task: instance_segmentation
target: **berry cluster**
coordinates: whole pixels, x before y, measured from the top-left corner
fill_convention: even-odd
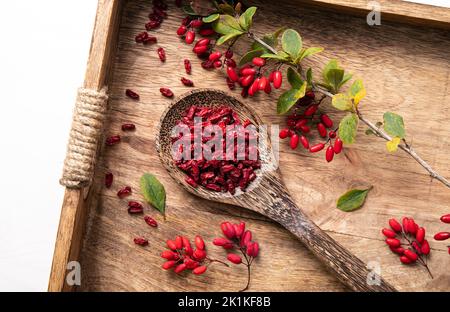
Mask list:
[[[206,272],[208,266],[213,262],[218,262],[228,266],[228,265],[220,261],[211,259],[207,257],[207,254],[204,241],[201,236],[195,236],[195,249],[193,249],[189,240],[183,236],[178,236],[173,240],[167,240],[167,244],[168,250],[163,251],[161,255],[166,261],[162,266],[165,271],[173,268],[175,273],[179,274],[186,270],[192,270],[193,274],[200,275]]]
[[[449,239],[450,239],[450,232],[440,232],[436,234],[435,233],[434,239],[439,241],[443,241]],[[448,224],[450,224],[450,214],[446,214],[448,215],[445,215],[440,218],[441,222]],[[450,245],[446,247],[448,247],[448,252],[450,255]]]
[[[258,242],[252,241],[252,232],[246,229],[246,225],[243,221],[238,224],[233,224],[229,222],[223,222],[220,226],[225,237],[220,237],[213,240],[214,245],[222,247],[229,252],[231,250],[240,251],[242,256],[236,253],[228,253],[227,258],[232,264],[243,264],[247,266],[248,274],[247,285],[242,291],[244,291],[248,289],[250,281],[250,269],[253,262],[259,253],[259,246]]]
[[[334,154],[338,154],[342,151],[343,145],[343,141],[336,135],[337,129],[333,129],[334,122],[327,114],[320,112],[320,105],[323,99],[316,101],[314,92],[308,91],[305,96],[306,97],[301,98],[293,111],[287,118],[287,128],[282,129],[279,134],[280,139],[284,139],[289,138],[291,149],[295,149],[299,146],[299,142],[306,149],[313,153],[321,152],[326,146],[328,144],[325,155],[327,162],[331,162],[334,158]],[[311,133],[311,128],[316,128],[320,137],[327,140],[325,141],[311,145],[307,135]]]
[[[385,241],[393,253],[399,255],[401,263],[406,264],[412,264],[418,262],[426,268],[431,276],[432,276],[427,264],[427,257],[430,252],[430,246],[425,237],[426,232],[424,228],[417,225],[413,218],[404,217],[401,224],[394,218],[389,220],[390,229],[386,228],[382,229],[382,234],[386,237]]]
[[[187,174],[185,181],[193,187],[197,188],[199,184],[210,190],[218,192],[229,192],[234,195],[238,186],[244,192],[249,184],[256,179],[256,170],[260,169],[262,163],[258,160],[251,160],[249,155],[254,154],[259,160],[259,151],[256,146],[250,146],[249,141],[256,138],[253,133],[245,133],[245,147],[241,149],[238,144],[238,140],[234,140],[234,152],[231,160],[226,152],[227,146],[225,141],[227,126],[237,126],[242,125],[243,130],[252,123],[248,120],[242,123],[237,113],[228,107],[221,107],[213,108],[194,105],[188,108],[179,123],[181,125],[187,125],[190,129],[190,136],[186,137],[181,133],[177,136],[172,138],[172,144],[180,143],[178,151],[181,155],[175,161],[176,166]],[[222,143],[222,150],[215,150],[214,153],[218,155],[217,159],[199,159],[195,157],[195,144],[196,140],[194,128],[194,118],[202,118],[202,130],[206,127],[214,125],[218,125],[222,130],[224,137],[220,138]],[[199,138],[202,150],[208,142],[216,138],[215,135],[208,137],[203,136]],[[238,157],[238,153],[242,150],[246,153],[242,159]],[[190,150],[184,150],[186,146],[190,146]],[[234,135],[237,136],[237,128]]]

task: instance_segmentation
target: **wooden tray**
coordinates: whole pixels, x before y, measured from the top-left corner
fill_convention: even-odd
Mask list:
[[[142,30],[152,6],[148,0],[100,0],[85,83],[86,88],[99,89],[108,85],[110,95],[108,121],[104,135],[119,134],[122,122],[134,122],[138,131],[125,137],[120,145],[100,151],[92,187],[82,190],[66,190],[49,285],[49,291],[74,290],[65,283],[66,264],[74,259],[81,262],[83,284],[75,289],[82,291],[235,291],[245,284],[244,266],[231,269],[213,266],[204,277],[179,277],[160,269],[163,260],[159,257],[166,239],[181,233],[190,237],[200,232],[208,242],[219,234],[219,222],[245,220],[261,244],[261,255],[254,267],[250,291],[340,291],[345,289],[293,236],[276,224],[260,216],[237,208],[205,201],[190,195],[172,180],[160,163],[155,148],[155,129],[161,114],[170,102],[159,94],[159,87],[168,86],[178,95],[190,90],[179,83],[180,77],[184,75],[183,58],[190,58],[193,64],[193,79],[197,88],[216,87],[239,97],[238,91],[230,92],[224,82],[224,73],[219,71],[208,72],[200,69],[200,63],[191,52],[192,47],[184,44],[175,35],[182,13],[172,5],[168,18],[155,33],[161,46],[167,50],[167,62],[163,64],[158,59],[155,46],[136,45],[133,37]],[[369,27],[363,14],[365,1],[277,1],[252,1],[259,9],[255,23],[255,33],[264,34],[284,25],[300,30],[306,45],[323,46],[327,50],[308,61],[315,68],[321,68],[329,58],[337,57],[345,68],[364,80],[368,95],[361,108],[372,121],[380,120],[384,111],[396,111],[404,116],[408,134],[418,152],[444,176],[450,177],[450,127],[449,118],[450,36],[448,30],[430,27],[448,28],[450,24],[450,10],[396,1],[380,1],[387,11],[380,27]],[[438,216],[449,212],[450,191],[437,182],[433,182],[421,167],[401,151],[390,156],[385,150],[384,142],[364,135],[362,127],[356,144],[350,147],[331,164],[300,149],[292,152],[285,143],[281,145],[280,165],[284,180],[295,200],[319,226],[365,262],[375,261],[381,264],[381,275],[400,290],[450,290],[448,267],[450,259],[444,243],[437,243],[430,238],[432,253],[429,265],[436,278],[432,281],[421,266],[405,267],[386,248],[380,231],[391,217],[411,216],[426,227],[430,236],[443,228]],[[167,188],[168,217],[166,222],[154,211],[148,210],[161,223],[158,229],[149,228],[141,219],[128,216],[125,203],[116,197],[117,187],[128,185],[138,191],[140,176],[145,172],[153,172]],[[350,187],[374,185],[366,204],[360,211],[344,213],[335,208],[335,199]],[[259,112],[265,123],[283,124],[283,118],[276,116],[275,105],[279,91],[269,96],[243,100]],[[109,169],[115,174],[115,188],[103,188],[104,173]],[[139,102],[132,102],[124,96],[125,87],[135,89],[142,95]],[[150,247],[142,248],[133,244],[135,235],[144,235],[150,238]],[[220,248],[209,247],[210,255],[219,258],[224,255]],[[140,193],[136,191],[132,198],[142,200]]]

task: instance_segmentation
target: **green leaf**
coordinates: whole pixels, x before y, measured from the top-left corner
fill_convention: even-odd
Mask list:
[[[352,109],[353,105],[352,106],[352,101],[351,97],[347,94],[341,93],[334,95],[332,99],[332,104],[336,109],[344,111],[348,111]]]
[[[206,17],[202,17],[204,18],[202,19],[204,23],[211,23],[219,19],[220,17],[220,15],[216,13],[211,15],[210,15]]]
[[[302,86],[299,89],[293,88],[287,91],[280,96],[278,100],[277,109],[277,113],[280,114],[284,114],[288,112],[296,103],[299,99],[305,96],[306,88],[307,84],[305,81]]]
[[[213,24],[213,29],[218,33],[223,35],[227,35],[231,33],[235,33],[238,32],[243,33],[243,32],[237,20],[233,17],[229,15],[220,15],[220,19],[216,20]]]
[[[341,83],[339,86],[339,89],[351,79],[353,75],[350,73],[345,73]]]
[[[405,132],[403,118],[399,115],[391,112],[387,112],[383,114],[384,124],[384,129],[389,135],[403,139],[405,136]]]
[[[227,3],[222,3],[224,4],[219,4],[218,6],[221,12],[222,12],[229,15],[234,15],[234,7]]]
[[[242,31],[242,29],[237,19],[234,17],[230,15],[221,15],[221,17],[220,17],[222,22],[230,27],[236,29],[234,30]]]
[[[282,28],[277,29],[274,33],[263,36],[262,41],[268,45],[273,48],[276,48],[278,44],[278,38],[281,33],[287,28],[283,27],[280,27]],[[252,50],[261,49],[265,51],[267,53],[272,53],[271,51],[264,46],[259,43],[260,42],[255,41],[252,45]]]
[[[182,7],[183,12],[187,14],[188,15],[196,16],[197,14],[194,10],[190,5],[186,5]]]
[[[254,57],[259,57],[263,54],[263,50],[261,49],[255,49],[257,50],[252,50],[243,55],[239,62],[239,66],[241,66],[247,63],[251,62]]]
[[[301,78],[298,72],[291,67],[289,67],[287,71],[287,78],[292,87],[297,89],[302,87],[301,86],[305,83],[304,82]]]
[[[328,77],[328,72],[332,69],[337,69],[339,68],[337,60],[333,59],[331,59],[324,68],[322,72],[323,78],[325,83],[329,84]]]
[[[143,195],[145,200],[164,215],[165,214],[166,194],[164,187],[157,179],[154,175],[147,173],[141,177],[140,181],[141,191]]]
[[[352,97],[356,106],[357,106],[361,99],[365,97],[366,95],[366,91],[364,87],[363,83],[361,79],[356,79],[350,88],[349,93]]]
[[[363,190],[355,189],[354,189],[347,192],[340,197],[337,202],[337,208],[345,212],[350,212],[358,209],[362,207],[366,199],[368,193],[371,189],[371,188]]]
[[[344,117],[341,121],[339,127],[339,136],[343,142],[343,143],[347,144],[351,144],[354,143],[357,132],[358,120],[357,114],[351,113]]]
[[[289,58],[284,55],[275,54],[269,53],[265,53],[260,56],[261,58],[274,59],[282,61],[287,61],[288,59]]]
[[[312,86],[313,84],[313,77],[312,68],[309,68],[306,73],[307,82],[309,86]]]
[[[300,55],[302,47],[302,39],[298,32],[292,29],[288,29],[283,33],[282,38],[282,47],[285,52],[290,55],[293,60],[296,60]]]
[[[343,79],[344,74],[344,70],[335,68],[331,69],[327,72],[327,80],[328,84],[332,87],[334,93],[340,92],[339,91],[339,87]]]
[[[309,47],[311,48],[303,49],[297,61],[295,62],[297,63],[301,62],[304,59],[312,55],[322,52],[325,49],[321,47]]]
[[[250,7],[240,16],[239,21],[240,24],[242,28],[243,29],[247,31],[252,25],[252,20],[255,13],[257,9],[256,7]]]
[[[226,35],[221,36],[216,42],[216,45],[220,46],[221,45],[227,41],[243,34],[240,32],[234,32]]]
[[[395,137],[390,141],[386,142],[386,147],[388,151],[392,153],[397,151],[399,143],[400,145],[400,139],[399,137]]]
[[[365,132],[366,135],[375,135],[375,132],[371,129],[367,129]]]

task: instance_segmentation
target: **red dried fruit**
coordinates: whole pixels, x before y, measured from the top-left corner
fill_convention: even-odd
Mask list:
[[[149,31],[153,29],[154,29],[158,28],[161,24],[162,23],[158,20],[150,20],[149,22],[145,24],[145,28]]]
[[[306,116],[310,116],[314,115],[317,111],[318,109],[318,105],[311,105],[305,110],[304,115]]]
[[[242,263],[242,259],[239,255],[231,253],[227,255],[227,259],[234,264],[240,264]]]
[[[173,261],[168,261],[163,264],[162,267],[164,270],[168,270],[172,268],[176,265],[177,262],[172,260]]]
[[[246,230],[242,236],[240,244],[241,248],[242,247],[246,246],[252,239],[252,235],[251,231],[247,230],[247,232]]]
[[[229,50],[227,50],[225,54],[225,58],[227,59],[231,59],[232,58],[234,54],[233,51]]]
[[[334,150],[336,154],[338,154],[342,151],[343,143],[341,139],[340,138],[336,138],[334,145]]]
[[[384,228],[382,231],[383,235],[387,237],[388,238],[394,238],[396,237],[396,233],[393,231],[389,229]]]
[[[430,252],[430,246],[428,241],[427,240],[423,240],[425,241],[421,244],[421,253],[425,255],[428,255]]]
[[[117,194],[118,197],[122,199],[123,198],[127,197],[127,196],[131,195],[132,192],[131,187],[127,186],[125,186],[125,187],[119,190]]]
[[[418,257],[418,255],[413,251],[408,249],[404,251],[404,255],[408,258],[413,262],[417,261]]]
[[[150,35],[146,32],[142,32],[140,33],[137,35],[136,35],[135,39],[136,43],[142,43],[144,39],[148,37]]]
[[[201,19],[198,19],[191,21],[191,27],[198,28],[199,28],[203,25],[203,21]]]
[[[450,232],[440,232],[434,235],[434,239],[440,241],[446,240],[450,238]]]
[[[157,38],[153,36],[148,36],[147,38],[143,39],[143,44],[145,45],[149,44],[153,44],[157,43]]]
[[[193,187],[196,188],[198,187],[198,185],[192,177],[188,176],[185,179],[186,182]]]
[[[121,142],[121,137],[118,135],[114,135],[116,136],[112,136],[108,138],[107,137],[105,144],[108,146],[112,146],[117,144]]]
[[[417,231],[416,235],[416,239],[418,243],[422,244],[424,240],[425,236],[425,229],[422,227],[420,227]]]
[[[400,259],[400,261],[404,264],[409,264],[413,262],[412,260],[405,256],[401,256]]]
[[[389,247],[391,250],[392,251],[397,254],[402,255],[403,255],[404,251],[404,248],[400,247]]]
[[[213,29],[209,28],[199,29],[199,34],[202,36],[210,36],[215,34],[215,31]]]
[[[112,173],[109,172],[105,174],[105,187],[110,188],[112,186],[114,177]]]
[[[318,144],[311,146],[309,150],[310,150],[311,153],[315,153],[320,151],[324,149],[325,145],[324,143],[318,143]]]
[[[253,57],[252,63],[256,66],[260,67],[264,66],[266,62],[265,59],[259,57],[255,57],[254,59]]]
[[[265,90],[267,86],[268,85],[269,85],[268,81],[266,77],[262,76],[259,81],[258,85],[258,89],[261,90]]]
[[[145,216],[144,219],[147,224],[152,227],[157,227],[158,225],[156,220],[149,216]]]
[[[198,261],[201,261],[205,259],[206,257],[206,252],[204,250],[200,249],[196,249],[193,254],[193,258]]]
[[[186,60],[185,58],[184,63],[185,70],[187,74],[191,74],[192,70],[191,62],[187,59]]]
[[[183,238],[181,236],[177,236],[174,242],[176,247],[176,249],[182,249],[183,247]]]
[[[172,240],[167,240],[166,243],[168,248],[174,251],[178,250],[177,249],[177,246],[175,242]]]
[[[186,270],[187,268],[186,264],[184,263],[182,263],[175,267],[174,272],[178,274],[179,274]]]
[[[334,150],[332,146],[329,146],[326,151],[326,160],[327,162],[331,162],[333,160],[334,156]]]
[[[279,89],[281,87],[282,83],[282,73],[279,71],[274,71],[273,74],[273,85],[275,89]]]
[[[400,240],[393,238],[387,238],[385,241],[387,245],[391,246],[389,247],[395,247],[393,248],[400,247],[401,243]]]
[[[288,137],[290,133],[290,130],[288,129],[282,129],[279,133],[279,137],[282,139],[284,139]]]
[[[336,132],[332,130],[330,131],[329,132],[328,136],[333,139],[334,138],[336,137]]]
[[[222,54],[219,52],[214,52],[209,55],[209,60],[211,61],[215,61],[221,58]]]
[[[218,60],[213,62],[213,66],[216,68],[220,68],[222,65],[222,61]]]
[[[178,258],[178,254],[175,252],[167,250],[166,250],[161,253],[161,257],[167,260],[177,260]]]
[[[177,35],[180,36],[185,35],[187,31],[187,27],[185,25],[181,25],[177,30]]]
[[[138,214],[143,213],[143,208],[142,204],[139,203],[134,201],[130,201],[128,204],[128,213],[133,214]]]
[[[256,71],[254,68],[250,68],[251,67],[247,68],[243,68],[240,70],[240,74],[243,76],[246,76],[255,75]]]
[[[236,63],[233,59],[226,59],[225,62],[226,65],[230,67],[236,68],[237,64]]]
[[[160,91],[162,95],[168,98],[172,98],[174,95],[172,91],[170,89],[166,88],[160,88]]]
[[[136,237],[138,238],[134,238],[134,243],[141,246],[147,246],[149,243],[147,239],[140,237]]]
[[[182,77],[181,80],[182,84],[188,87],[193,87],[194,85],[193,81],[190,80],[186,78]]]
[[[333,122],[328,115],[324,114],[323,113],[320,117],[321,120],[324,125],[328,128],[332,128],[333,126]]]
[[[327,131],[325,125],[322,123],[318,123],[317,125],[317,129],[319,133],[320,136],[324,138],[327,136]]]
[[[202,238],[202,237],[197,235],[195,238],[195,244],[198,249],[204,250],[205,248],[205,244]]]
[[[299,136],[297,134],[293,134],[291,137],[290,142],[290,148],[292,149],[296,149],[298,147],[299,141]]]
[[[134,124],[128,123],[130,124],[123,124],[122,127],[122,131],[133,131],[137,128],[136,127]]]
[[[224,246],[231,245],[233,244],[232,241],[229,240],[224,238],[215,238],[213,241],[213,243],[214,245],[223,247]]]
[[[185,42],[188,44],[192,44],[194,42],[195,38],[195,33],[192,31],[188,31],[186,34],[185,38]]]
[[[157,52],[159,57],[162,62],[165,62],[166,60],[166,55],[165,50],[161,47],[159,48],[158,48]]]
[[[448,214],[443,216],[439,219],[444,223],[449,223],[450,225],[450,214]]]
[[[305,149],[309,149],[309,143],[308,139],[304,136],[301,136],[300,139],[301,144],[302,144]]]
[[[196,268],[192,271],[194,273],[192,274],[200,275],[206,272],[207,268],[206,266],[200,266]]]
[[[232,224],[229,222],[224,222],[222,223],[221,224],[221,228],[223,233],[227,238],[232,239],[237,236],[234,228]]]
[[[193,48],[193,52],[198,55],[202,55],[202,54],[206,53],[207,49],[208,51],[208,46],[196,46]]]
[[[139,100],[140,98],[139,94],[138,94],[130,89],[126,89],[125,93],[127,97],[128,97],[135,100]]]
[[[402,231],[402,227],[399,222],[395,219],[390,219],[389,222],[389,224],[392,229],[393,230],[398,233]]]

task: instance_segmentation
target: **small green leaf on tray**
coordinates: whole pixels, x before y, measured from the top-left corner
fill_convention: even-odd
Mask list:
[[[358,209],[362,207],[366,199],[368,192],[373,188],[371,187],[369,188],[364,190],[354,189],[347,192],[340,197],[337,202],[337,208],[345,212],[350,212]]]
[[[141,191],[146,201],[159,211],[164,215],[165,215],[166,198],[166,194],[164,186],[162,185],[154,175],[147,173],[142,176],[140,181]]]

